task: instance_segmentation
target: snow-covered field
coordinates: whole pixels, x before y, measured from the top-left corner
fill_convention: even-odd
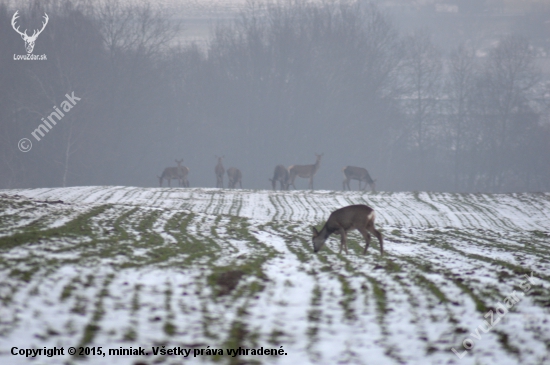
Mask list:
[[[59,364],[63,363],[110,364],[168,364],[217,362],[235,364],[550,364],[550,194],[511,194],[379,193],[318,191],[277,192],[242,190],[112,187],[0,190],[0,364]],[[309,225],[320,225],[335,208],[363,202],[377,210],[377,226],[385,237],[385,255],[381,258],[376,238],[364,256],[359,233],[348,235],[349,255],[338,254],[339,238],[334,235],[317,255],[312,252]],[[47,349],[63,346],[65,355],[32,359],[10,353],[22,349]],[[229,356],[227,349],[283,349],[279,355]],[[141,347],[150,355],[114,356],[108,350]],[[191,349],[190,356],[153,354],[153,349]],[[85,357],[66,355],[69,347],[95,349],[96,354]],[[97,355],[99,346],[107,356]]]

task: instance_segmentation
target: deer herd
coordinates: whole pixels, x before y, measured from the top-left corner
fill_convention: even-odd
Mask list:
[[[365,205],[351,205],[333,211],[321,230],[311,227],[313,248],[315,253],[319,251],[331,234],[339,234],[341,238],[339,254],[343,247],[348,254],[347,239],[347,231],[354,229],[358,230],[364,238],[366,244],[362,253],[365,254],[370,244],[371,238],[370,233],[376,236],[379,241],[380,254],[383,255],[383,238],[380,232],[374,228],[375,213],[373,209]],[[292,165],[287,168],[283,165],[276,165],[272,179],[268,179],[271,181],[273,190],[275,190],[278,182],[281,190],[288,190],[291,185],[296,190],[294,182],[297,177],[309,179],[309,188],[313,190],[313,178],[320,166],[320,162],[323,154],[316,154],[316,160],[314,164],[308,165]],[[223,165],[224,156],[214,156],[218,159],[214,170],[216,178],[216,188],[224,188],[224,175],[227,171],[228,188],[236,188],[237,182],[242,189],[242,173],[237,167],[231,167],[226,170]],[[346,166],[342,170],[344,174],[343,190],[351,190],[350,180],[358,180],[360,189],[364,181],[363,191],[369,185],[372,191],[375,192],[375,182],[364,167]],[[180,186],[189,187],[187,176],[190,171],[188,167],[181,165],[184,159],[176,160],[177,166],[165,168],[161,176],[157,176],[161,187],[165,179],[171,187],[171,179],[177,179]]]
[[[283,165],[276,165],[273,176],[269,181],[271,181],[273,190],[277,190],[277,182],[280,190],[288,190],[291,186],[296,189],[295,182],[296,176],[305,179],[309,179],[309,189],[313,189],[313,179],[320,166],[321,159],[324,154],[315,154],[316,160],[314,164],[308,165],[292,165],[287,168]],[[227,173],[229,188],[236,188],[238,184],[242,189],[242,173],[237,167],[231,167],[226,170],[223,165],[223,160],[225,156],[215,156],[217,160],[214,170],[216,178],[216,188],[224,188],[224,175]],[[345,166],[342,170],[344,175],[343,190],[351,190],[350,183],[351,180],[359,180],[359,191],[363,182],[365,184],[362,190],[366,190],[368,184],[373,192],[375,192],[375,181],[370,176],[368,172],[365,168],[353,166]],[[170,187],[172,179],[178,180],[179,186],[189,187],[189,182],[187,178],[190,170],[187,166],[182,166],[183,159],[179,160],[176,159],[177,167],[166,167],[160,176],[157,176],[159,180],[159,184],[162,188],[163,181],[167,181]]]

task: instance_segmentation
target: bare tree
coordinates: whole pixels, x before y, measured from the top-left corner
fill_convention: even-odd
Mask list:
[[[419,168],[417,178],[426,179],[426,165],[427,151],[432,140],[434,131],[434,120],[436,116],[437,103],[441,90],[441,80],[442,64],[440,52],[432,42],[426,31],[418,31],[406,38],[407,56],[405,67],[406,86],[408,93],[407,111],[410,115],[411,126],[409,130],[413,149],[418,151]]]
[[[224,157],[224,156],[219,157],[217,155],[216,158],[218,159],[218,163],[215,167],[215,173],[217,182],[216,183],[216,187],[220,187],[223,188],[223,178],[225,171],[222,161]]]
[[[487,164],[489,188],[497,191],[501,190],[506,177],[513,168],[511,165],[519,137],[525,130],[528,124],[521,122],[529,120],[520,116],[532,112],[529,103],[529,94],[540,79],[540,72],[535,64],[535,54],[528,41],[524,38],[513,35],[502,38],[497,46],[491,50],[484,65],[483,72],[478,82],[479,94],[479,99],[483,101],[484,127],[484,136],[490,153],[487,157],[492,161]]]
[[[454,152],[452,157],[454,161],[453,168],[454,188],[457,192],[460,188],[459,177],[467,172],[464,172],[467,155],[467,151],[473,149],[477,140],[474,135],[475,126],[471,124],[471,101],[474,96],[474,89],[477,76],[477,67],[475,52],[473,48],[461,43],[459,47],[450,54],[449,59],[448,81],[446,87],[446,91],[449,96],[449,119],[451,128],[449,132],[451,143],[449,147]]]

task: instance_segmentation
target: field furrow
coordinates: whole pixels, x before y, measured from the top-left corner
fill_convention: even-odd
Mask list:
[[[179,364],[182,357],[153,355],[152,346],[180,347],[188,349],[224,349],[224,355],[188,357],[189,363],[336,364],[546,364],[550,357],[550,194],[475,194],[302,191],[262,191],[194,188],[76,187],[64,188],[4,190],[0,196],[0,363],[27,364],[27,358],[9,354],[12,347],[26,348],[96,346],[108,349],[145,347],[148,356],[66,356],[61,360],[67,364]],[[374,237],[366,255],[361,254],[365,244],[359,232],[348,233],[349,254],[339,253],[339,236],[331,237],[319,253],[313,253],[310,226],[320,228],[333,210],[351,204],[367,204],[376,210],[376,224],[384,236],[384,256],[380,255],[378,240]],[[227,349],[282,348],[286,356],[228,355]],[[40,357],[40,364],[58,364],[59,358]]]

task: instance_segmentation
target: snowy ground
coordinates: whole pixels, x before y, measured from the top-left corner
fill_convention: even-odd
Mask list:
[[[153,355],[153,348],[190,348],[189,363],[217,362],[235,364],[550,364],[550,194],[509,194],[379,193],[314,191],[279,192],[240,190],[114,187],[0,190],[0,363],[5,364],[158,364],[181,364],[183,356]],[[356,203],[366,203],[377,211],[377,226],[385,237],[385,255],[381,258],[376,238],[364,257],[359,233],[349,235],[350,255],[338,255],[338,237],[331,238],[318,255],[312,252],[309,225],[320,226],[333,209]],[[69,346],[101,350],[144,347],[148,356],[67,356]],[[39,356],[38,361],[11,354],[12,349],[46,349],[63,346],[66,356]],[[285,355],[228,356],[227,349],[282,349]],[[223,350],[223,355],[206,355],[211,349]],[[204,355],[193,356],[202,349]]]

